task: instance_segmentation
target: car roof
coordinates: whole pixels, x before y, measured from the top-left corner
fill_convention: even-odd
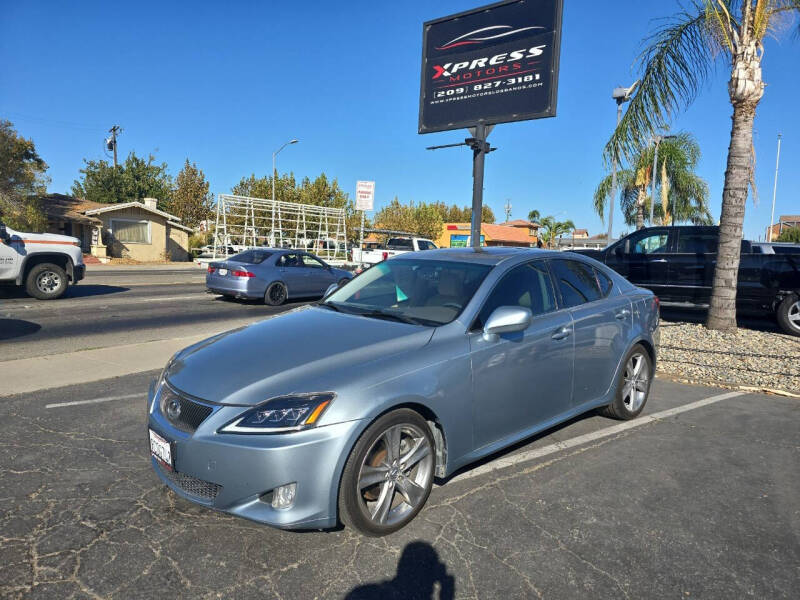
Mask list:
[[[423,260],[443,260],[459,262],[466,262],[493,265],[497,265],[507,259],[525,256],[533,258],[551,255],[562,255],[561,252],[534,248],[518,247],[483,247],[479,250],[471,248],[445,248],[415,252],[409,256],[405,254],[398,255],[389,260],[401,260],[405,257]]]

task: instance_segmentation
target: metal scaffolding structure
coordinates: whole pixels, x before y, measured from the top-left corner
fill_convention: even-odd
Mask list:
[[[223,194],[218,194],[216,206],[216,221],[213,248],[214,259],[224,254],[223,247],[231,246],[237,249],[265,246],[306,250],[328,260],[346,260],[346,248],[345,209],[326,207]]]

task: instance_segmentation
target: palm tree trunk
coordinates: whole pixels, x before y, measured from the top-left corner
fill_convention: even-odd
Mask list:
[[[723,330],[736,330],[736,296],[744,214],[750,180],[752,148],[753,126],[755,114],[755,105],[748,103],[734,104],[733,121],[723,193],[717,262],[714,274],[710,307],[706,323],[708,329]]]
[[[637,200],[636,202],[637,206],[636,211],[636,229],[638,230],[644,228],[644,210],[645,198],[646,192],[640,188],[638,194]]]

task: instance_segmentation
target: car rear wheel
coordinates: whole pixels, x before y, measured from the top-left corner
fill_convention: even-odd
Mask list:
[[[651,381],[653,374],[652,361],[648,352],[641,344],[636,344],[627,355],[618,379],[616,394],[613,402],[601,410],[604,416],[621,420],[627,420],[632,419],[639,415],[643,409],[649,395]]]
[[[796,336],[800,336],[800,296],[792,295],[783,300],[779,305],[777,309],[777,320],[782,330],[786,333]]]
[[[278,306],[283,304],[287,298],[287,290],[285,285],[280,282],[273,282],[267,289],[265,293],[264,300],[265,304],[273,306]]]
[[[416,516],[425,504],[432,488],[435,464],[434,443],[428,423],[417,413],[408,409],[399,409],[382,416],[366,430],[354,447],[347,461],[341,480],[339,494],[339,511],[342,522],[365,535],[376,537],[389,534],[402,528]]]
[[[46,263],[41,263],[33,267],[28,274],[26,280],[26,291],[30,296],[42,300],[58,299],[64,293],[68,285],[68,280],[66,272],[61,267],[54,264]]]

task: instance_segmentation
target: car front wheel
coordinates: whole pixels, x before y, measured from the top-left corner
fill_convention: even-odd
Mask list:
[[[433,437],[426,421],[417,413],[409,409],[399,409],[382,416],[367,429],[355,445],[348,459],[342,476],[339,493],[339,509],[342,522],[365,535],[376,537],[386,535],[398,530],[411,521],[423,507],[432,489],[435,461]]]
[[[28,274],[26,280],[26,292],[31,296],[40,300],[49,300],[58,298],[66,291],[68,284],[68,280],[66,272],[61,267],[54,264],[46,263],[41,263],[33,267]]]

